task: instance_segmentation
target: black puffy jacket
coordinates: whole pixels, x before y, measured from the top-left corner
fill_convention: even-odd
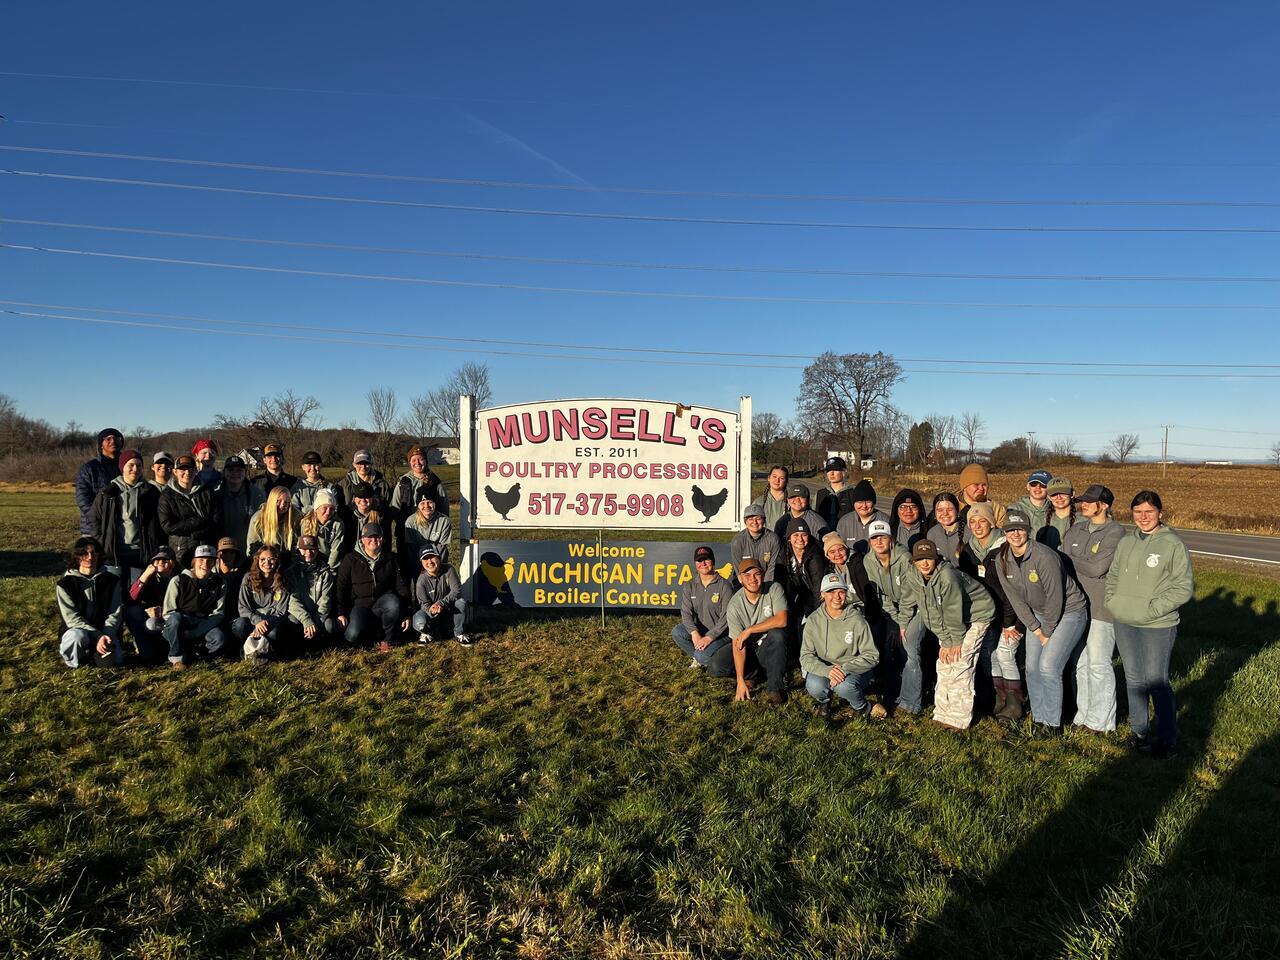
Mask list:
[[[158,510],[160,525],[182,567],[188,567],[196,546],[203,544],[215,545],[221,534],[221,502],[213,490],[195,485],[192,492],[183,492],[171,483],[160,493]]]
[[[404,601],[409,600],[409,590],[393,553],[385,548],[371,564],[361,545],[346,556],[339,565],[336,582],[335,597],[337,615],[349,617],[354,607],[369,607],[382,595],[394,592]]]

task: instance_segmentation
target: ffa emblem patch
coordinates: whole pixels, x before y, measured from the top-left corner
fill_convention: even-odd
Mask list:
[[[1033,569],[1030,572],[1028,576],[1028,580],[1033,583],[1039,582],[1039,579],[1037,571]]]
[[[767,618],[773,616],[773,609],[770,603],[765,603],[763,610],[763,616]]]
[[[985,578],[985,564],[978,564],[977,569],[979,578]]]
[[[771,552],[767,551],[763,554],[762,561],[765,564],[769,564],[771,557]]]
[[[1155,568],[1158,564],[1160,560],[1160,554],[1149,554],[1146,560],[1146,565],[1150,568]]]
[[[720,593],[715,593],[711,595],[710,599],[712,603],[719,603]]]
[[[1095,542],[1091,548],[1091,552],[1095,554],[1099,553],[1100,542]]]
[[[853,631],[847,631],[845,635],[844,642],[847,644],[851,645],[853,638]]]

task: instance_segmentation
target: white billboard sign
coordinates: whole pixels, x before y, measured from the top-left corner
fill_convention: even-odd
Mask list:
[[[469,397],[463,397],[462,408],[463,458],[463,534],[473,525],[490,531],[496,528],[623,528],[733,531],[741,528],[741,515],[750,493],[750,398],[742,397],[738,412],[662,401],[610,399],[573,399],[515,404],[471,412]]]

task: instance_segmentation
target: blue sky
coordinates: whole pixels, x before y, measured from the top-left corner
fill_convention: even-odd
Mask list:
[[[375,5],[273,4],[207,6],[34,4],[7,11],[0,70],[190,82],[186,85],[0,76],[0,144],[435,177],[736,193],[985,199],[1274,201],[1280,129],[1275,5],[917,5],[635,4]],[[891,278],[644,269],[457,259],[158,237],[0,223],[0,242],[155,257],[485,283],[772,298],[793,302],[666,299],[304,276],[0,249],[0,298],[75,307],[41,312],[181,325],[185,322],[89,312],[89,307],[260,323],[343,329],[681,350],[797,355],[885,349],[913,371],[893,398],[907,413],[982,411],[988,444],[1033,430],[1042,441],[1069,435],[1089,453],[1123,430],[1140,434],[1145,455],[1158,454],[1158,424],[1173,423],[1171,452],[1183,457],[1263,457],[1280,380],[1107,377],[964,375],[924,360],[1037,360],[1225,364],[1277,362],[1272,327],[1280,302],[1276,283]],[[558,259],[890,272],[1275,277],[1280,235],[1237,233],[1029,233],[869,230],[538,217],[246,196],[0,175],[0,217],[300,241]],[[490,364],[498,401],[620,394],[726,406],[748,392],[759,409],[791,415],[800,370],[587,362],[463,352],[275,340],[0,314],[8,332],[3,390],[31,416],[169,429],[251,409],[259,397],[287,387],[319,396],[326,422],[364,421],[366,389],[391,384],[405,398],[435,385],[466,359]],[[1277,228],[1276,207],[897,204],[554,191],[351,179],[0,151],[4,169],[423,202],[677,217],[893,224]],[[799,299],[1041,304],[1027,308],[794,302]],[[1180,308],[1124,309],[1096,305],[1178,304]]]

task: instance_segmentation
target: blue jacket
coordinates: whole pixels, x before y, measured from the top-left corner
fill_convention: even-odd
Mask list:
[[[120,474],[119,466],[116,460],[99,453],[98,456],[82,465],[77,474],[74,482],[76,499],[80,514],[80,531],[82,535],[93,536],[96,532],[93,515],[93,505],[98,493]]]

